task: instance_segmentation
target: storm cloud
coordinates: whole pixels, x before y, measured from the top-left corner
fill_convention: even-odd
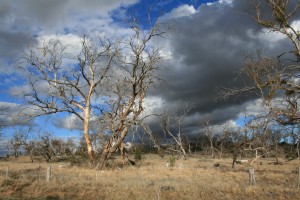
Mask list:
[[[186,16],[171,18],[168,22],[172,27],[169,39],[165,44],[171,56],[168,62],[168,70],[164,72],[163,77],[167,84],[153,91],[153,95],[156,95],[164,99],[169,110],[174,109],[174,105],[183,104],[189,104],[192,108],[190,114],[190,124],[200,122],[201,120],[209,118],[213,124],[220,124],[230,120],[235,120],[245,111],[246,107],[258,98],[254,95],[250,95],[235,99],[231,99],[227,101],[214,101],[218,94],[216,89],[220,87],[239,88],[244,87],[244,81],[235,80],[240,69],[244,66],[245,60],[248,55],[254,55],[258,49],[267,55],[276,56],[284,52],[292,50],[292,47],[284,37],[273,33],[268,33],[260,27],[243,12],[251,8],[249,1],[243,0],[237,0],[232,2],[226,1],[218,2],[207,5],[203,5],[198,8],[196,13]]]

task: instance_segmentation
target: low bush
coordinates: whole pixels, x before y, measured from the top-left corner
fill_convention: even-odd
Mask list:
[[[134,151],[134,159],[137,161],[142,159],[142,150],[141,152],[140,148],[136,148]]]

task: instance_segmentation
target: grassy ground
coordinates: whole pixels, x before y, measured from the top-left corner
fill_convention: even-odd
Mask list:
[[[177,199],[260,199],[264,200],[269,199],[300,199],[300,188],[297,188],[298,184],[298,168],[300,165],[300,160],[295,160],[275,166],[271,159],[260,160],[254,164],[256,182],[256,186],[249,186],[248,164],[236,165],[235,169],[231,169],[231,159],[206,159],[199,155],[195,155],[187,160],[176,160],[174,167],[167,167],[168,155],[163,159],[156,155],[144,155],[144,158],[134,166],[125,165],[123,169],[116,167],[100,171],[86,167],[64,166],[66,163],[50,163],[41,162],[31,163],[29,159],[24,157],[6,162],[0,162],[0,199],[115,199]],[[52,167],[52,174],[50,182],[46,182],[45,174],[49,165]],[[219,168],[213,165],[219,163]],[[9,172],[6,178],[7,166]]]

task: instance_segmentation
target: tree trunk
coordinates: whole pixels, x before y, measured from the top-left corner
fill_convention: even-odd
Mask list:
[[[220,149],[220,154],[219,152],[220,156],[220,159],[222,159],[223,149],[223,142],[221,142]]]
[[[189,143],[188,147],[189,155],[193,154],[192,153],[191,146]]]
[[[186,152],[182,145],[179,145],[181,149],[183,156],[184,160],[186,160],[187,159]]]
[[[299,160],[300,157],[300,137],[298,137],[297,146],[297,156]]]
[[[114,152],[119,148],[125,137],[129,129],[129,127],[125,127],[122,131],[120,135],[120,136],[116,142],[113,146],[111,146],[113,138],[110,138],[108,142],[106,143],[103,151],[100,158],[99,163],[97,167],[97,168],[101,170],[104,169],[105,164],[108,158],[110,153]]]
[[[87,146],[88,156],[89,159],[92,163],[94,160],[94,153],[91,140],[89,134],[89,128],[90,112],[90,108],[88,107],[86,107],[84,114],[84,138]]]

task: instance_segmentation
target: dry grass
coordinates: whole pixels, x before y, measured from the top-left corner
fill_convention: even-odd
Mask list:
[[[261,160],[254,165],[257,184],[256,186],[249,186],[248,181],[248,168],[247,164],[237,165],[235,169],[231,169],[231,159],[205,159],[200,156],[195,156],[185,161],[181,160],[177,160],[174,168],[165,167],[168,158],[162,159],[157,155],[145,155],[145,158],[134,166],[126,166],[122,169],[117,168],[100,171],[86,167],[58,167],[64,163],[50,163],[52,170],[52,178],[48,184],[45,180],[45,175],[48,164],[43,162],[38,163],[30,163],[28,158],[21,158],[7,162],[0,162],[0,199],[94,199],[196,199],[300,199],[300,190],[297,186],[298,182],[298,173],[297,169],[300,164],[300,160],[296,160],[280,165],[274,165],[271,160]],[[7,166],[9,166],[9,177],[5,178]],[[219,163],[220,167],[214,167],[214,163]]]

